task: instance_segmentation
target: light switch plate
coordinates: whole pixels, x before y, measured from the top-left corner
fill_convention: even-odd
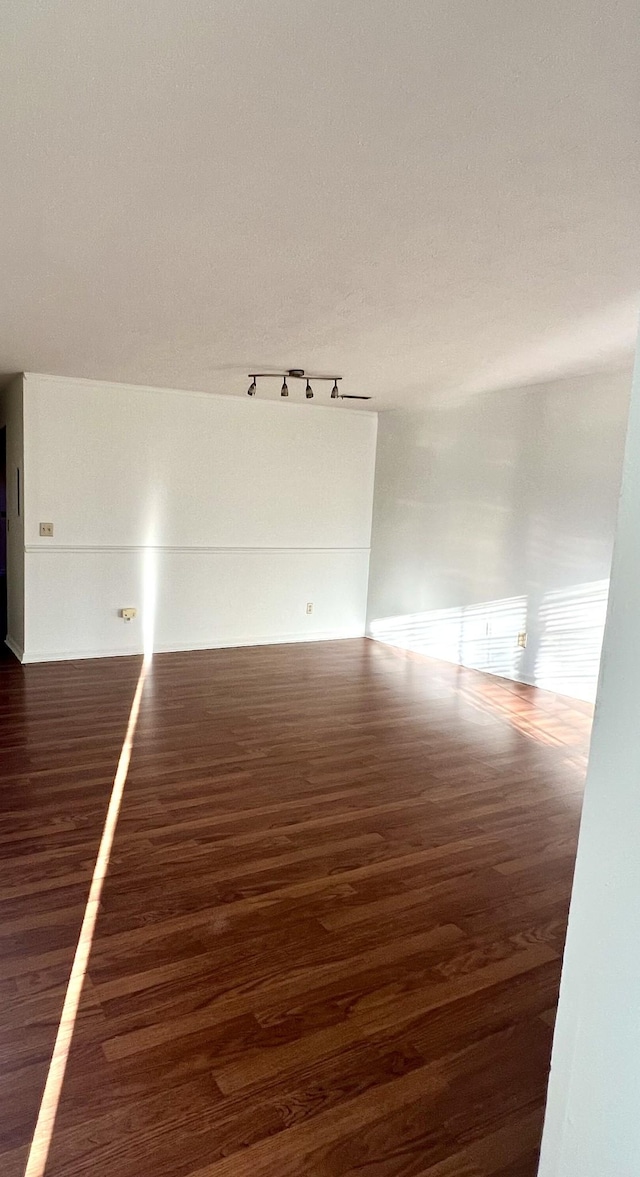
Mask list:
[[[40,522],[39,527],[39,535],[42,537],[53,537],[53,523],[49,522]]]

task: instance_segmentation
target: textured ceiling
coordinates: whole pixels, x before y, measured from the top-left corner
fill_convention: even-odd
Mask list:
[[[344,374],[343,391],[373,395],[372,408],[389,408],[625,363],[631,354],[638,307],[640,224],[638,200],[640,39],[636,1],[476,0],[111,0],[5,0],[0,18],[2,280],[0,284],[0,371],[28,370],[246,395],[247,371],[292,366]]]

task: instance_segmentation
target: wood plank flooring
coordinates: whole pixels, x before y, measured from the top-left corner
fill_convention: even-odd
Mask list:
[[[146,683],[125,790],[46,1170],[51,1177],[534,1177],[591,719],[589,706],[459,668],[413,656],[364,640],[156,656]],[[0,778],[0,1172],[6,1177],[23,1175],[139,670],[139,658],[41,665],[0,664],[1,773]]]

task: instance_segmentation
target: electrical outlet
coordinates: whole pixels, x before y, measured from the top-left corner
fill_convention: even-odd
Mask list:
[[[39,525],[39,535],[42,537],[53,537],[53,523],[49,522],[41,522]]]
[[[122,608],[120,611],[120,616],[123,620],[128,622],[132,620],[136,617],[137,613],[137,609],[134,607],[129,607],[127,608]]]
[[[306,612],[308,615],[313,613],[313,602],[307,602],[306,608]]]
[[[522,648],[526,648],[527,644],[527,632],[522,632],[518,634],[517,643],[518,647]]]

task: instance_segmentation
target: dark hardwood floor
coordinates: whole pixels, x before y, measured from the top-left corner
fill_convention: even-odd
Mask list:
[[[589,706],[361,640],[155,656],[145,687],[126,785],[46,1168],[47,1177],[419,1177],[534,1177],[591,719]],[[140,669],[139,658],[32,666],[0,664],[0,716],[3,735],[0,820],[0,1173],[23,1177],[119,756]]]

